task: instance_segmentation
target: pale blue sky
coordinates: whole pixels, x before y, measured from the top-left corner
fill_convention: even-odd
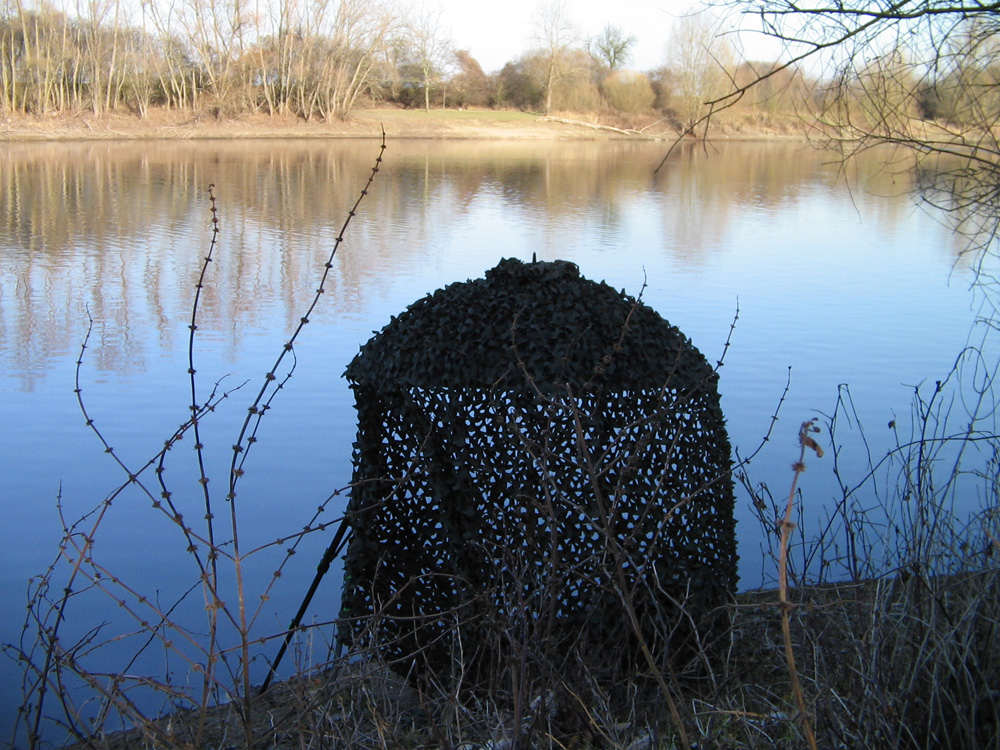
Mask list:
[[[489,2],[470,0],[441,0],[441,24],[447,29],[456,48],[469,50],[487,73],[494,72],[534,46],[534,20],[542,0],[493,0]],[[665,51],[673,21],[696,7],[692,0],[569,0],[567,6],[582,39],[595,35],[607,24],[611,23],[636,36],[632,67],[643,71],[663,65],[667,56]],[[758,42],[744,41],[758,56],[769,50],[772,57],[778,53],[774,48],[761,48]],[[433,0],[426,0],[425,7],[435,7]]]

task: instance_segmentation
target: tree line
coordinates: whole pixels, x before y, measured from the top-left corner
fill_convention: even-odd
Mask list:
[[[344,118],[357,106],[389,102],[408,107],[493,107],[539,111],[603,112],[627,116],[654,113],[682,130],[691,129],[712,111],[710,103],[725,100],[727,117],[733,108],[765,125],[802,105],[821,113],[829,86],[784,63],[741,61],[725,36],[717,35],[710,15],[693,15],[677,20],[670,34],[663,66],[642,72],[628,68],[635,38],[611,24],[587,40],[575,31],[566,0],[552,0],[540,6],[534,21],[536,46],[494,72],[486,73],[469,50],[454,49],[444,29],[441,12],[420,8],[405,10],[394,0],[276,0],[264,9],[245,0],[148,0],[137,6],[121,0],[77,0],[72,13],[40,0],[31,7],[22,0],[8,0],[0,15],[0,112],[42,114],[71,111],[103,112],[128,110],[143,118],[155,107],[225,116],[257,112],[292,115],[308,120]],[[882,118],[888,100],[924,116],[960,122],[974,96],[977,109],[987,104],[981,92],[996,80],[996,68],[976,64],[974,56],[932,78],[908,80],[905,62],[892,54],[874,57],[866,68],[854,71],[849,105],[862,116]],[[724,98],[741,89],[738,103]]]
[[[72,16],[41,2],[31,9],[20,0],[12,0],[0,21],[0,107],[7,112],[42,113],[87,109],[98,115],[110,110],[128,108],[143,118],[153,106],[185,110],[208,110],[218,114],[236,114],[251,111],[290,112],[306,118],[345,116],[363,96],[374,94],[383,77],[385,61],[399,39],[399,13],[376,0],[279,0],[264,14],[245,0],[183,0],[169,4],[145,2],[137,9],[119,0],[81,0]]]
[[[574,29],[565,0],[553,0],[541,6],[535,20],[537,46],[492,73],[486,73],[468,50],[455,50],[444,30],[441,12],[404,8],[390,0],[277,0],[264,10],[246,0],[184,0],[131,4],[121,0],[77,0],[71,12],[40,0],[31,5],[21,0],[8,0],[0,15],[0,112],[40,114],[84,110],[97,114],[126,109],[143,118],[155,107],[231,116],[253,112],[294,115],[307,120],[344,118],[357,106],[374,102],[416,107],[475,107],[516,108],[534,111],[609,111],[634,114],[659,110],[690,121],[706,97],[723,94],[730,73],[718,61],[732,59],[705,24],[689,18],[679,24],[669,47],[677,52],[659,70],[640,72],[627,68],[635,38],[610,24],[596,37],[584,40]]]

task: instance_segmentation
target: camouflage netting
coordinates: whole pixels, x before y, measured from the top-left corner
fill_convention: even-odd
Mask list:
[[[573,263],[503,261],[482,279],[450,285],[413,304],[364,345],[347,370],[359,413],[354,484],[347,514],[353,533],[347,554],[339,640],[348,647],[373,649],[402,673],[475,686],[533,665],[563,673],[572,665],[611,678],[637,666],[638,642],[623,600],[632,602],[645,640],[658,660],[673,658],[687,623],[696,622],[734,591],[737,577],[730,448],[719,403],[716,373],[683,334],[642,303],[605,285],[582,279]]]

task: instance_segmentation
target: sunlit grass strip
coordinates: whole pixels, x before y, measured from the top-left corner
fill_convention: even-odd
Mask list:
[[[517,110],[475,110],[433,109],[428,111],[421,109],[397,109],[366,111],[366,115],[375,115],[389,119],[419,121],[424,123],[437,121],[446,122],[475,120],[488,124],[492,122],[499,123],[517,122],[518,123],[533,122],[539,120],[539,115]]]

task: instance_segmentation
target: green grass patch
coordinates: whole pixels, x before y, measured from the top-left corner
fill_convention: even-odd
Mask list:
[[[440,121],[444,122],[461,121],[478,121],[503,123],[512,122],[532,122],[538,120],[538,115],[515,110],[498,110],[476,109],[468,110],[446,109],[432,109],[428,111],[420,109],[395,109],[390,112],[394,119],[425,122]]]

